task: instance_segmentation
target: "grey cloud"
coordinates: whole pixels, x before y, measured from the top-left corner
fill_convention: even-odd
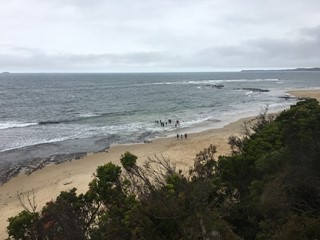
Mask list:
[[[317,41],[320,41],[320,24],[319,26],[308,28],[304,28],[299,30],[300,35],[309,39]]]
[[[21,0],[0,1],[0,28],[4,30],[0,40],[0,71],[97,71],[134,70],[139,71],[165,69],[163,70],[220,69],[266,67],[264,68],[307,66],[320,65],[319,57],[320,31],[320,0],[309,0],[307,4],[299,0],[271,0],[266,2],[247,0],[197,0],[162,0],[124,0],[114,1],[96,0],[92,1],[84,0],[52,0],[48,1],[32,0],[23,5]]]
[[[196,64],[198,66],[203,66],[215,68],[219,68],[227,66],[235,68],[243,68],[248,67],[252,68],[259,67],[269,68],[290,67],[297,67],[301,66],[305,67],[310,66],[320,66],[320,50],[318,46],[320,46],[320,36],[318,32],[320,28],[318,27],[312,30],[308,30],[308,34],[312,33],[313,38],[308,38],[302,35],[298,39],[270,38],[261,38],[244,41],[237,45],[221,46],[216,46],[199,51],[194,58],[198,61],[189,61],[188,65]],[[305,32],[304,30],[299,32]]]
[[[31,71],[36,66],[43,71],[47,71],[49,68],[52,71],[65,71],[67,66],[68,71],[109,71],[115,69],[138,70],[142,68],[168,66],[174,59],[180,59],[176,56],[170,56],[169,54],[160,52],[140,52],[121,54],[86,54],[82,55],[78,54],[71,54],[49,55],[37,50],[38,51],[26,50],[29,54],[28,56],[16,55],[6,55],[0,54],[0,64],[3,68],[12,71],[11,66],[17,67],[23,71]]]
[[[285,57],[290,58],[294,58],[298,60],[309,59],[315,59],[320,60],[320,48],[319,50],[320,42],[320,26],[310,29],[301,29],[299,32],[301,33],[300,36],[287,39],[283,38],[279,39],[258,39],[246,42],[247,45],[251,45],[261,50],[266,57],[277,57],[285,59]]]
[[[30,70],[36,66],[42,69],[52,69],[55,71],[62,71],[67,68],[70,71],[105,71],[122,69],[130,71],[139,71],[151,68],[158,69],[160,68],[169,70],[176,69],[188,70],[189,69],[201,69],[246,68],[276,68],[280,66],[284,67],[315,66],[320,64],[320,38],[318,32],[320,28],[315,28],[307,31],[304,29],[298,32],[304,33],[298,39],[268,38],[261,38],[243,41],[237,45],[221,46],[215,46],[200,50],[194,54],[188,51],[180,54],[168,51],[151,51],[135,52],[116,54],[105,53],[99,54],[63,54],[49,55],[37,49],[19,48],[15,48],[15,50],[29,53],[24,57],[5,55],[0,55],[0,65],[9,67],[18,65],[21,69]],[[304,37],[311,35],[314,37]]]

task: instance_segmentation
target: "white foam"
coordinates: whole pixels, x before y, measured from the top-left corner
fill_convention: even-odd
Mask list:
[[[278,79],[236,79],[232,80],[222,80],[225,82],[277,82],[280,80]]]
[[[94,114],[96,113],[87,112],[89,113],[79,113],[78,116],[82,118],[87,118],[101,116],[98,114]]]
[[[14,128],[19,128],[31,126],[38,125],[38,123],[28,123],[20,122],[11,121],[7,122],[0,122],[0,128],[1,130],[5,129]]]
[[[151,83],[151,85],[196,85],[215,84],[228,83],[228,82],[232,83],[233,82],[279,82],[279,79],[208,79],[206,80],[195,80],[183,81],[169,82],[165,82]]]

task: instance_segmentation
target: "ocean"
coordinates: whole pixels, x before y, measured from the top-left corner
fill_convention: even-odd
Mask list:
[[[242,117],[257,115],[267,106],[272,112],[285,109],[296,102],[296,98],[285,98],[287,90],[320,88],[320,72],[306,71],[252,71],[246,72],[179,73],[66,73],[30,73],[26,74],[20,73],[0,74],[0,163],[15,163],[58,154],[67,154],[81,152],[95,152],[100,151],[114,144],[129,143],[139,143],[151,140],[157,137],[173,136],[179,133],[189,133],[223,126]],[[164,126],[160,125],[159,121],[164,122]],[[179,125],[175,126],[178,119]]]

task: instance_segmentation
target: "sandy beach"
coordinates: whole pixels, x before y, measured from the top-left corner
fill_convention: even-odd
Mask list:
[[[28,176],[22,174],[12,179],[0,187],[0,239],[4,239],[7,237],[6,233],[7,219],[23,210],[17,198],[17,191],[25,194],[34,190],[37,210],[41,210],[42,206],[47,202],[55,199],[60,192],[68,190],[74,187],[78,188],[78,193],[85,192],[88,188],[88,184],[93,177],[93,174],[98,166],[106,163],[110,161],[116,164],[120,164],[119,160],[121,156],[126,150],[138,156],[138,164],[144,161],[149,157],[153,157],[154,155],[161,156],[168,158],[180,168],[185,169],[192,165],[196,154],[211,144],[216,146],[218,152],[216,156],[230,154],[230,149],[228,143],[228,137],[232,135],[242,135],[243,123],[252,118],[245,118],[229,124],[222,128],[218,129],[213,129],[198,133],[189,134],[187,139],[178,139],[174,137],[157,139],[149,143],[129,145],[118,145],[112,147],[105,152],[90,154],[80,160],[76,160],[57,165],[50,165]],[[289,94],[299,97],[312,97],[320,100],[320,90],[311,90],[309,91],[290,91]]]
[[[303,98],[314,98],[318,100],[319,102],[320,100],[320,90],[300,90],[302,91],[298,90],[300,91],[288,91],[287,93],[296,97]]]

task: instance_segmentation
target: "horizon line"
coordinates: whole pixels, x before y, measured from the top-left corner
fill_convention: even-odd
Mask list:
[[[26,72],[22,71],[12,71],[14,72],[6,71],[0,71],[1,74],[55,74],[131,74],[138,73],[136,74],[147,73],[208,73],[229,72],[235,72],[256,71],[283,71],[302,70],[300,71],[309,70],[320,70],[320,67],[295,67],[291,68],[247,68],[230,70],[213,70],[191,71],[139,71],[129,71],[125,72],[115,71],[109,71],[104,72],[100,71],[83,71],[85,72],[78,71],[80,72],[72,71],[29,71]]]

